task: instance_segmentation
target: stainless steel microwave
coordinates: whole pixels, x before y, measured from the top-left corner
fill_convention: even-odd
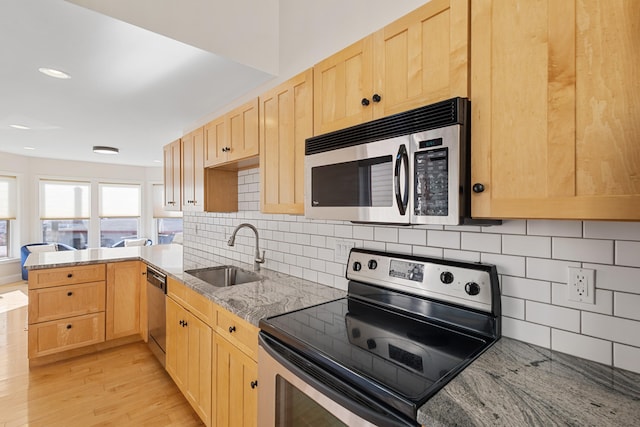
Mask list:
[[[470,214],[470,158],[469,135],[470,104],[467,98],[454,98],[345,129],[307,139],[305,147],[305,214],[307,218],[395,224],[432,224],[455,225],[473,223]]]

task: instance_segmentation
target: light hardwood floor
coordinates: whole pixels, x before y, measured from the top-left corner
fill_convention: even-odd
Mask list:
[[[203,426],[201,422],[166,372],[154,357],[143,342],[130,344],[93,354],[29,369],[27,355],[27,308],[23,307],[0,314],[0,427],[24,426],[37,427],[65,426]],[[26,283],[0,286],[0,294],[17,289],[27,294]]]

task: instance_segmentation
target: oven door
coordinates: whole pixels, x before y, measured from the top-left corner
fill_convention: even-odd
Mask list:
[[[326,219],[371,222],[408,224],[410,215],[408,206],[409,202],[410,170],[409,158],[410,136],[404,136],[322,152],[305,156],[305,216],[314,219]]]
[[[259,427],[290,427],[302,425],[358,426],[417,426],[417,423],[390,411],[351,386],[328,373],[263,333],[260,333],[258,359],[259,372],[258,423]]]

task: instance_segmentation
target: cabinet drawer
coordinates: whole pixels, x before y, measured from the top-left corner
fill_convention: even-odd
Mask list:
[[[63,318],[105,311],[105,281],[38,289],[29,291],[29,324],[31,324]]]
[[[258,328],[221,307],[217,307],[216,332],[223,337],[235,345],[255,361],[257,361],[258,341]]]
[[[93,264],[83,266],[65,267],[37,270],[32,270],[29,272],[28,283],[29,290],[57,286],[101,281],[105,281],[105,264]]]
[[[178,302],[207,324],[212,327],[214,326],[214,310],[212,301],[197,292],[190,289],[183,284],[168,277],[168,287],[167,289],[168,295]]]
[[[105,314],[102,312],[94,314],[80,316],[36,324],[29,326],[29,339],[28,348],[29,358],[33,358],[102,342],[105,340]]]

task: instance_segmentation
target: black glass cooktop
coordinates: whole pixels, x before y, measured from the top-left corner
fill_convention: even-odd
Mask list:
[[[291,345],[305,356],[322,365],[338,366],[342,374],[347,371],[355,377],[368,381],[405,400],[412,402],[414,407],[423,403],[488,345],[487,340],[417,318],[411,317],[351,298],[345,298],[263,320],[260,327],[270,335]]]

